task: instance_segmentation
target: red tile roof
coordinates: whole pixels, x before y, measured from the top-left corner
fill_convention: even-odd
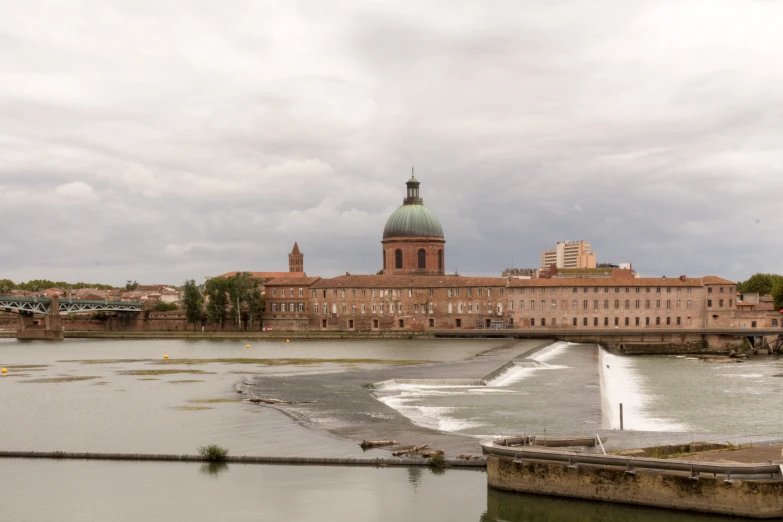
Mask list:
[[[302,278],[307,276],[304,272],[247,272],[253,277],[259,278],[267,280],[275,278],[287,277],[288,278]],[[216,277],[224,278],[228,278],[244,272],[230,272]]]
[[[274,278],[265,282],[265,286],[290,286],[296,285],[301,286],[310,285],[322,278],[316,276],[314,277],[284,277]]]
[[[511,279],[508,286],[512,288],[537,287],[702,287],[701,279],[687,279],[684,281],[678,278],[560,278],[542,279]]]
[[[709,275],[711,276],[705,276],[701,278],[702,282],[706,285],[731,285],[735,284],[735,282],[716,276]]]

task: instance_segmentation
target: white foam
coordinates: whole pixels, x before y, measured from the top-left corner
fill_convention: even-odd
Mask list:
[[[531,359],[538,361],[543,363],[551,359],[560,355],[564,352],[566,348],[574,344],[575,343],[563,342],[556,342],[540,351],[532,356]]]
[[[651,417],[647,415],[646,408],[648,401],[641,384],[641,379],[630,358],[626,356],[616,356],[600,348],[599,355],[599,368],[602,398],[602,416],[604,429],[620,429],[619,403],[623,403],[624,415],[624,429],[646,431],[687,431],[687,427],[669,420]]]
[[[503,389],[528,377],[536,371],[565,369],[569,367],[549,364],[545,363],[562,354],[572,343],[556,342],[535,354],[530,359],[539,363],[533,367],[511,366],[504,372],[487,383],[487,386],[476,386],[476,384],[457,384],[419,383],[387,381],[377,384],[374,393],[377,399],[406,417],[417,425],[443,431],[459,431],[484,425],[477,422],[455,418],[454,413],[459,408],[425,406],[418,404],[419,400],[428,397],[448,395],[454,396],[463,395],[477,395],[495,393],[524,393],[517,390],[509,390]]]
[[[378,399],[382,402],[393,408],[416,424],[423,427],[450,432],[458,431],[481,426],[482,424],[466,420],[456,419],[449,415],[459,408],[452,407],[413,406],[406,404],[413,398],[403,399],[396,397],[386,397]]]
[[[562,342],[556,342],[530,357],[530,359],[539,363],[537,366],[513,366],[487,383],[491,388],[505,387],[518,382],[528,377],[538,370],[553,370],[570,368],[566,366],[546,364],[546,361],[550,360],[562,354],[568,346],[574,343]]]

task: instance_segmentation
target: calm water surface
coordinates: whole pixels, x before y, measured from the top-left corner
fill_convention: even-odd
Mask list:
[[[0,467],[0,503],[3,521],[76,522],[148,522],[186,520],[190,522],[239,521],[329,521],[430,522],[434,521],[509,522],[596,522],[601,521],[618,522],[632,520],[642,522],[695,522],[739,520],[700,516],[651,509],[514,494],[488,490],[484,472],[450,470],[437,474],[428,469],[397,469],[231,465],[217,470],[190,463],[147,463],[7,460]]]
[[[275,342],[241,341],[137,341],[71,340],[54,344],[0,340],[0,366],[41,365],[37,368],[14,368],[0,380],[0,446],[4,449],[192,453],[202,444],[219,443],[236,455],[355,456],[364,455],[354,441],[330,435],[330,417],[337,423],[350,421],[351,404],[339,400],[349,389],[392,415],[399,411],[401,421],[472,437],[526,432],[555,434],[617,428],[617,402],[626,404],[626,432],[610,431],[611,438],[629,446],[677,440],[783,432],[783,420],[771,405],[783,390],[783,368],[779,359],[754,359],[742,364],[716,364],[676,357],[616,357],[593,346],[561,344],[536,352],[534,366],[516,368],[481,387],[412,386],[386,390],[376,398],[345,376],[395,375],[388,362],[408,360],[437,362],[413,373],[442,378],[490,358],[475,356],[506,345],[504,341]],[[427,520],[520,521],[589,520],[693,521],[725,519],[638,508],[487,491],[484,472],[449,470],[442,474],[427,470],[230,465],[219,470],[195,464],[4,460],[0,462],[0,520],[194,520]],[[303,410],[320,419],[315,428],[297,423],[278,410],[235,401],[244,382],[263,390],[287,389],[307,397],[305,386],[318,384],[318,393],[339,393],[338,401],[316,401]],[[342,359],[333,362],[286,365],[203,363],[193,365],[162,361],[164,352],[172,359],[260,358],[269,359]],[[128,375],[122,372],[164,369],[199,372],[164,375]],[[94,377],[78,382],[34,382],[73,377]],[[387,451],[373,450],[369,456],[389,456]],[[373,364],[355,359],[378,359],[387,364]],[[76,361],[89,359],[102,360],[96,365]],[[144,359],[135,362],[112,359]]]

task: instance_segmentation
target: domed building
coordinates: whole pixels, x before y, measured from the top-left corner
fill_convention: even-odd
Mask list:
[[[413,175],[407,183],[407,196],[404,200],[403,205],[393,212],[386,222],[383,235],[383,273],[394,275],[443,275],[445,268],[445,241],[442,227],[436,215],[425,206],[419,192],[421,184]]]

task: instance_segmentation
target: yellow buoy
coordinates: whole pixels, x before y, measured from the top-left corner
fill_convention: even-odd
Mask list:
[[[7,370],[6,368],[2,368],[2,371],[1,372],[5,374],[6,372],[7,374]]]
[[[166,359],[168,359],[169,358],[168,354],[164,354],[163,358]]]
[[[247,344],[246,347],[248,350],[250,348],[250,344]]]
[[[288,339],[286,339],[286,343],[290,342],[290,340]]]

